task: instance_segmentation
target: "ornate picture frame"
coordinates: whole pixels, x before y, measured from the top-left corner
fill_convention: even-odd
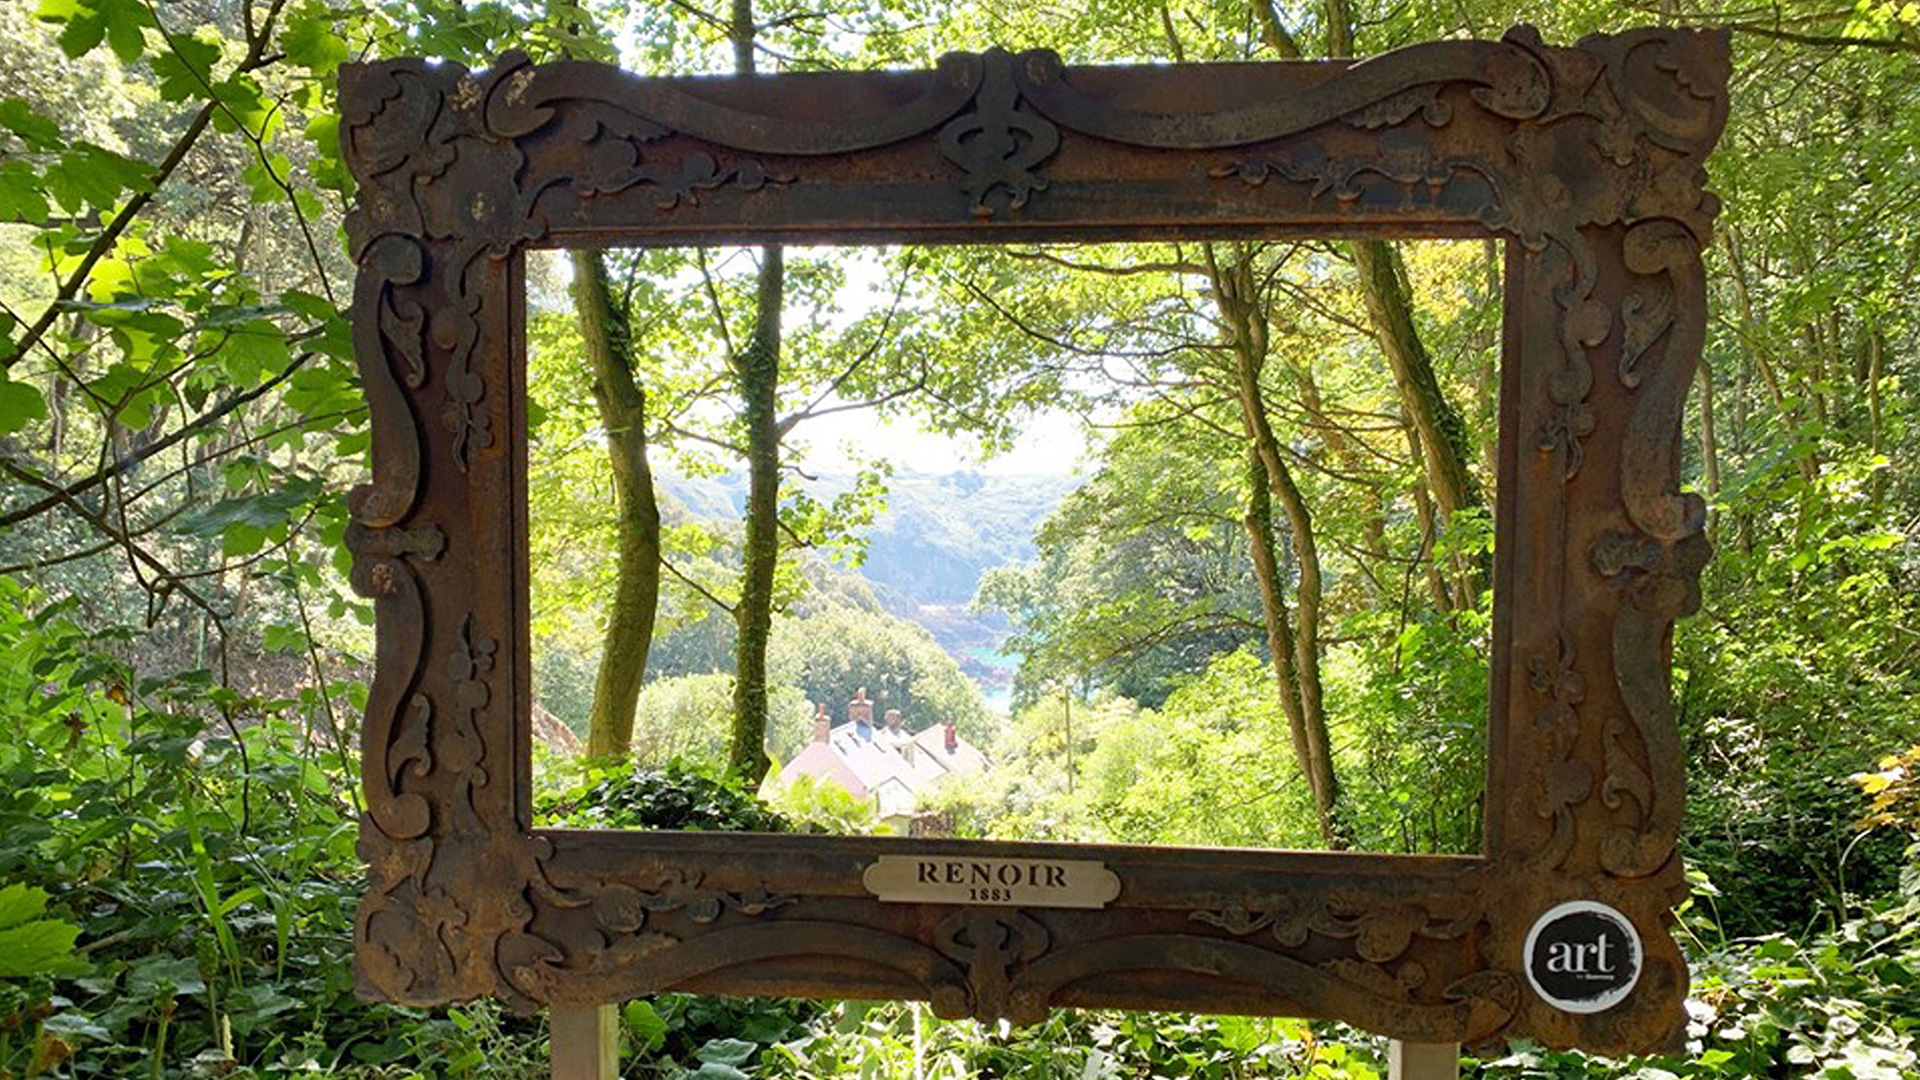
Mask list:
[[[494,995],[522,1008],[606,1003],[664,990],[930,1001],[936,1014],[1034,1022],[1059,1005],[1332,1017],[1406,1041],[1478,1043],[1514,1035],[1617,1054],[1680,1044],[1687,971],[1667,927],[1685,888],[1676,846],[1685,784],[1669,689],[1671,624],[1698,607],[1697,575],[1708,557],[1702,500],[1680,491],[1680,420],[1705,333],[1703,250],[1717,208],[1702,167],[1727,117],[1728,40],[1724,32],[1647,28],[1551,48],[1525,26],[1496,41],[1436,41],[1361,61],[1066,67],[1051,52],[950,54],[934,70],[642,79],[594,62],[535,65],[511,53],[486,72],[405,59],[343,68],[341,141],[360,190],[347,227],[357,270],[352,333],[372,416],[372,480],[351,493],[353,584],[377,609],[377,663],[362,739],[366,808],[359,845],[371,878],[354,928],[362,996],[421,1006]],[[524,254],[531,247],[779,242],[982,243],[1303,236],[1498,237],[1507,242],[1484,854],[1436,857],[917,839],[536,829],[531,819]],[[1092,906],[884,898],[865,879],[880,857],[1061,866],[1114,879]],[[1631,978],[1582,1005],[1539,974],[1580,955],[1568,918],[1597,918],[1595,967],[1630,958]]]

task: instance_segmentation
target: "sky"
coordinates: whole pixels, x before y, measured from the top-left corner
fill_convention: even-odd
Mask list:
[[[977,440],[928,431],[911,419],[884,419],[869,411],[842,412],[809,420],[795,432],[806,447],[801,467],[811,473],[842,473],[854,471],[861,462],[881,457],[891,462],[896,471],[943,474],[962,470],[995,475],[1073,474],[1088,458],[1088,440],[1078,417],[1062,409],[1035,414],[1025,421],[1013,448],[983,460]]]

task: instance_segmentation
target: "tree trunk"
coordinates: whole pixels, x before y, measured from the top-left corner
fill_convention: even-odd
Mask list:
[[[1879,326],[1875,325],[1867,329],[1867,344],[1866,387],[1869,422],[1869,449],[1876,458],[1883,453],[1885,441],[1885,424],[1881,385],[1884,378],[1885,339]],[[1870,500],[1877,506],[1884,491],[1886,470],[1875,469],[1869,481]]]
[[[1499,367],[1502,349],[1503,319],[1490,320],[1484,336],[1478,339],[1477,344],[1482,353],[1482,360],[1475,377],[1475,420],[1481,432],[1497,432]],[[1503,270],[1504,250],[1500,241],[1489,239],[1484,242],[1484,301],[1497,307],[1502,303],[1504,293]],[[1481,438],[1480,475],[1497,484],[1498,437]]]
[[[1314,420],[1322,425],[1320,437],[1344,471],[1356,477],[1365,476],[1368,465],[1352,437],[1326,414],[1310,360],[1294,365],[1294,373],[1298,386],[1300,404]],[[1364,486],[1365,515],[1362,522],[1362,542],[1373,567],[1387,567],[1390,562],[1386,533],[1387,505],[1378,486],[1368,482]],[[1369,567],[1361,566],[1377,598],[1385,596],[1389,591]]]
[[[1286,28],[1280,16],[1274,0],[1255,0],[1253,6],[1255,16],[1261,28],[1261,36],[1264,43],[1283,59],[1292,60],[1302,59],[1302,53],[1295,38]]]
[[[1208,259],[1216,304],[1231,330],[1234,378],[1243,424],[1256,466],[1254,480],[1264,482],[1264,491],[1251,499],[1247,520],[1271,648],[1290,724],[1297,729],[1294,747],[1313,794],[1322,838],[1329,848],[1344,848],[1336,807],[1338,795],[1320,679],[1318,634],[1322,593],[1321,571],[1311,514],[1286,462],[1267,414],[1260,378],[1268,354],[1269,332],[1264,301],[1255,287],[1250,257],[1243,253],[1224,267],[1208,247]],[[1271,541],[1271,501],[1277,497],[1287,517],[1298,579],[1293,628],[1286,630],[1280,566]]]
[[[1348,0],[1325,0],[1324,8],[1327,38],[1328,56],[1332,58],[1346,58],[1353,56],[1354,46],[1352,33],[1353,21]]]
[[[593,758],[623,757],[630,751],[637,698],[643,681],[655,623],[659,590],[661,529],[660,513],[648,456],[645,397],[634,376],[634,359],[627,313],[613,303],[603,256],[599,251],[575,250],[571,255],[574,272],[573,290],[578,324],[592,376],[592,392],[606,437],[612,467],[619,562],[590,713],[587,752]]]
[[[1266,423],[1263,406],[1255,411],[1257,449],[1268,474],[1272,492],[1287,515],[1299,576],[1293,640],[1299,695],[1311,752],[1310,771],[1322,835],[1329,847],[1337,849],[1346,846],[1339,829],[1337,810],[1338,793],[1320,677],[1318,633],[1322,592],[1321,571],[1311,517],[1303,496],[1279,453],[1278,443]]]
[[[756,787],[771,765],[765,747],[768,718],[767,652],[771,628],[773,586],[779,555],[778,533],[780,436],[776,412],[779,380],[784,262],[780,246],[763,248],[756,300],[755,320],[750,338],[731,360],[745,430],[749,478],[740,594],[734,613],[736,624],[734,714],[727,771]]]
[[[1420,440],[1428,485],[1445,523],[1460,509],[1482,505],[1481,493],[1468,465],[1471,453],[1464,424],[1442,390],[1414,322],[1403,267],[1396,251],[1383,241],[1355,241],[1350,248],[1370,318],[1392,373],[1404,408]]]
[[[733,613],[736,623],[734,711],[727,771],[755,788],[764,778],[771,764],[765,747],[768,716],[767,648],[770,640],[774,581],[779,557],[778,531],[780,434],[777,415],[785,262],[779,245],[763,247],[752,333],[745,344],[731,360],[745,432],[749,477],[740,596]],[[752,74],[755,69],[754,42],[756,32],[751,0],[732,0],[729,31],[737,74]]]
[[[1483,505],[1483,498],[1469,466],[1472,453],[1464,423],[1444,394],[1413,320],[1410,293],[1400,258],[1391,245],[1381,241],[1354,241],[1349,245],[1369,315],[1395,381],[1404,412],[1417,436],[1427,484],[1443,529],[1459,510]],[[1450,572],[1462,607],[1472,607],[1484,583],[1486,567],[1456,557]]]
[[[1464,424],[1443,392],[1413,320],[1411,298],[1402,262],[1396,250],[1385,241],[1361,240],[1348,245],[1357,273],[1368,314],[1394,377],[1403,408],[1417,435],[1429,489],[1443,527],[1460,509],[1485,505],[1469,465],[1472,452]],[[1328,57],[1350,58],[1354,51],[1352,12],[1348,0],[1325,0],[1324,11]],[[1484,582],[1485,568],[1459,565],[1454,574],[1470,605]]]
[[[1454,597],[1448,590],[1448,585],[1432,552],[1438,536],[1438,527],[1431,498],[1424,487],[1416,484],[1411,487],[1422,544],[1421,549],[1422,567],[1436,611],[1451,612],[1457,608]],[[1411,459],[1418,468],[1423,468],[1421,450],[1417,434],[1410,424],[1403,427]]]
[[[1295,647],[1274,542],[1270,486],[1271,482],[1258,451],[1249,446],[1249,494],[1247,511],[1243,521],[1249,540],[1255,581],[1261,600],[1263,621],[1282,706],[1288,718],[1290,734],[1296,760],[1312,787],[1314,783],[1312,764],[1315,757],[1300,699],[1298,678],[1294,663]],[[1322,827],[1323,840],[1333,841],[1323,820]],[[1319,802],[1316,788],[1316,809]]]
[[[1703,356],[1698,370],[1700,394],[1701,448],[1705,486],[1708,498],[1717,498],[1720,490],[1720,478],[1718,444],[1715,409],[1715,381],[1712,366],[1708,359]]]

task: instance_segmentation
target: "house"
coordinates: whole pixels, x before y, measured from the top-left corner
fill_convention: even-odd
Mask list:
[[[858,798],[873,800],[879,818],[902,832],[910,831],[925,795],[946,778],[982,774],[990,765],[984,754],[960,737],[953,720],[910,734],[898,709],[888,709],[877,726],[873,721],[874,703],[868,700],[863,686],[846,706],[846,721],[834,726],[824,704],[817,705],[812,739],[780,772],[777,783],[784,786],[801,775],[836,784]]]

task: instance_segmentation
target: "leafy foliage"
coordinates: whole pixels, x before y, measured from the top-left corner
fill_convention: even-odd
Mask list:
[[[570,825],[595,828],[674,829],[708,831],[791,832],[791,824],[761,801],[718,776],[675,760],[658,769],[635,767],[617,770],[610,776],[589,776],[583,791],[558,800],[547,811],[549,816]]]

